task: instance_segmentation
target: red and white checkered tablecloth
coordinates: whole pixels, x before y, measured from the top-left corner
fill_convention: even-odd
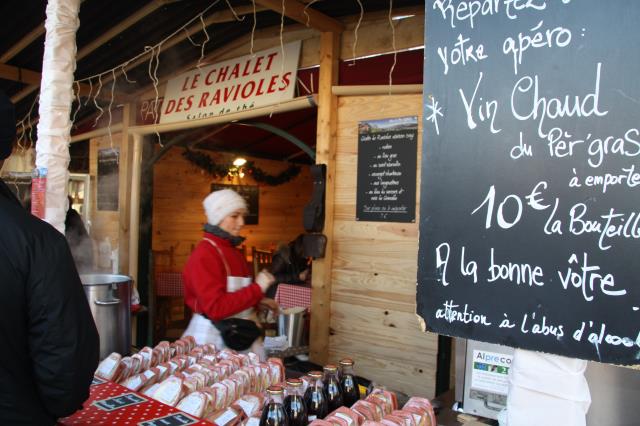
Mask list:
[[[184,294],[184,290],[182,274],[179,272],[159,272],[156,276],[156,296],[182,297]]]
[[[275,297],[276,302],[279,304],[281,308],[286,309],[294,307],[302,307],[310,309],[311,305],[311,288],[302,286],[282,283],[278,285]]]

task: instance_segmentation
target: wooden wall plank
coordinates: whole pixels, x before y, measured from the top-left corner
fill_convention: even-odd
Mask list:
[[[329,344],[329,324],[331,297],[331,274],[333,251],[334,194],[336,182],[335,160],[336,156],[337,97],[333,95],[331,88],[338,82],[338,63],[340,40],[340,35],[333,33],[321,33],[321,40],[317,127],[316,164],[326,164],[325,211],[323,233],[329,237],[324,257],[313,262],[312,273],[312,299],[310,329],[310,358],[314,363],[322,364],[326,362]]]
[[[421,95],[395,95],[388,96],[339,97],[336,149],[336,181],[334,197],[334,222],[332,243],[331,306],[330,326],[331,332],[329,354],[333,362],[337,357],[349,355],[356,359],[357,373],[402,393],[434,397],[437,353],[437,335],[421,332],[415,312],[415,296],[417,269],[418,223],[361,222],[355,220],[357,174],[358,121],[416,115],[421,118]],[[420,152],[421,132],[419,127],[418,136],[418,157]]]

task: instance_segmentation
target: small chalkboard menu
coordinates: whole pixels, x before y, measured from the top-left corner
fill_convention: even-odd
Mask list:
[[[417,310],[429,330],[443,334],[601,362],[624,364],[640,363],[640,286],[638,260],[640,245],[640,61],[635,51],[640,42],[640,1],[550,0],[506,2],[426,1],[426,36],[423,141]]]
[[[256,185],[229,185],[227,184],[211,183],[211,192],[225,189],[229,189],[233,190],[243,197],[247,203],[248,211],[244,218],[245,224],[250,225],[258,224],[259,216],[259,187]]]
[[[97,209],[104,211],[117,211],[119,203],[119,149],[98,149],[97,180]]]
[[[402,222],[415,222],[416,174],[417,135],[418,128],[417,116],[365,121],[359,123],[358,132],[358,150],[356,208],[356,220],[363,221]]]

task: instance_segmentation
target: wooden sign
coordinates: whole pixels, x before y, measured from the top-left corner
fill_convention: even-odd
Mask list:
[[[628,50],[640,43],[636,17],[640,16],[639,1],[564,0],[518,2],[436,1],[426,2],[426,34],[423,159],[422,166],[417,310],[429,330],[439,333],[595,361],[624,364],[638,363],[640,350],[640,284],[637,264],[640,251],[640,84],[640,60]]]
[[[248,110],[288,100],[293,98],[301,46],[301,40],[252,54],[195,69],[184,73],[168,81],[161,107],[160,123],[166,123],[201,119]],[[155,111],[154,104],[151,108]]]
[[[109,148],[98,150],[97,185],[97,206],[98,210],[107,211],[118,211],[119,199],[118,191],[119,185],[119,150]]]
[[[358,134],[358,152],[356,210],[356,220],[365,221],[398,222],[415,222],[417,133],[418,127],[417,116],[359,122]]]
[[[248,212],[245,216],[245,225],[254,225],[258,224],[259,218],[259,187],[256,185],[229,185],[227,184],[211,183],[211,192],[226,189],[230,189],[236,192],[244,198],[247,204]]]

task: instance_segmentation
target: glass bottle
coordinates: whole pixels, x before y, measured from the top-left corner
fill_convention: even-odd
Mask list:
[[[287,388],[286,391],[286,396],[284,400],[284,408],[289,421],[289,426],[305,426],[308,424],[307,413],[307,409],[303,399],[302,390],[302,386],[303,384],[301,380],[297,378],[286,379]]]
[[[342,391],[344,406],[350,407],[360,399],[360,395],[358,383],[354,370],[354,361],[348,357],[339,362],[341,369],[340,383]]]
[[[312,382],[304,393],[304,400],[307,410],[308,418],[308,422],[318,419],[324,419],[328,413],[328,408],[327,397],[324,388],[324,384],[322,380],[322,373],[318,371],[312,371],[307,374],[311,377]]]
[[[327,395],[328,411],[330,413],[343,405],[343,401],[342,392],[339,379],[338,378],[338,367],[332,364],[324,366],[324,381],[325,391]]]
[[[284,409],[283,401],[284,397],[284,389],[280,386],[270,386],[267,390],[268,399],[262,413],[259,425],[262,426],[289,426],[288,419]]]

